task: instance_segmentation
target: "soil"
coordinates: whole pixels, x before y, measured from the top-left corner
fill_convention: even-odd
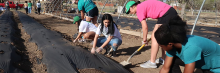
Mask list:
[[[22,56],[22,60],[19,62],[15,63],[16,68],[18,68],[28,73],[47,73],[47,69],[45,65],[38,61],[41,60],[43,55],[42,51],[38,50],[37,45],[34,43],[29,41],[30,37],[25,31],[22,27],[22,25],[20,21],[16,12],[13,12],[14,16],[14,21],[16,22],[16,26],[14,27],[16,32],[13,36],[17,37],[19,39],[14,40],[11,44],[15,46],[17,49],[17,53]],[[72,22],[53,17],[54,16],[40,15],[34,14],[34,12],[31,13],[33,14],[27,14],[43,25],[48,29],[55,31],[56,31],[64,36],[62,37],[70,41],[74,40],[72,38],[74,34],[78,32],[77,29],[76,31],[77,27],[74,23],[73,25]],[[105,55],[116,62],[120,63],[121,62],[128,59],[133,52],[138,49],[141,45],[142,38],[140,37],[130,35],[126,34],[121,34],[122,36],[123,43],[119,47],[117,51],[117,57],[110,57],[109,55]],[[162,66],[158,64],[160,68],[153,69],[149,69],[141,68],[139,65],[149,60],[150,58],[151,46],[146,46],[130,60],[131,64],[125,67],[126,69],[132,73],[159,73],[159,72],[162,67]],[[86,43],[72,43],[73,46],[79,46],[84,48],[85,49],[91,50],[92,45],[90,45],[90,41]],[[82,73],[104,73],[104,72],[94,69],[80,69],[79,72]],[[208,21],[213,23],[214,22],[215,22],[214,17],[210,18],[206,18],[211,15],[207,14],[201,14],[202,16],[201,21],[204,22]],[[216,32],[208,31],[204,31],[204,33],[210,33],[217,34]],[[161,48],[158,53],[157,57],[158,59],[161,55]],[[0,73],[4,73],[5,72],[1,69],[0,68]],[[209,27],[218,27],[216,26],[210,25]],[[126,27],[126,29],[131,30],[130,27]],[[0,12],[0,16],[1,16],[3,12]],[[200,25],[198,26],[206,26],[204,25],[198,24]],[[104,51],[100,53],[104,55]],[[135,30],[140,32],[140,29]],[[67,18],[73,18],[71,17],[67,16],[69,17]],[[194,17],[196,16],[190,16],[192,17],[190,18]],[[1,43],[6,43],[4,42],[0,42]],[[183,70],[183,67],[180,68]],[[204,30],[206,29],[202,29],[200,30]],[[212,19],[210,20],[207,19]],[[134,24],[129,24],[132,25]],[[120,30],[120,25],[119,28]]]
[[[201,14],[200,15],[197,23],[201,23],[200,24],[204,23],[208,23],[215,24],[216,20],[216,17],[217,19],[217,24],[220,24],[219,17],[220,19],[220,15],[218,14],[217,14],[217,18],[215,13],[216,12],[201,12]],[[198,13],[196,11],[196,14],[195,12],[193,16],[191,12],[186,12],[185,20],[186,18],[186,20],[194,23],[194,22],[196,18]]]
[[[17,17],[16,13],[14,13],[15,15],[15,19],[17,23],[19,29],[21,29],[20,34],[20,38],[23,39],[19,42],[24,44],[22,45],[17,45],[19,44],[15,42],[16,47],[18,47],[18,53],[22,54],[23,56],[23,61],[20,62],[18,66],[19,67],[23,70],[28,72],[29,73],[46,73],[46,66],[41,63],[40,63],[36,60],[41,59],[42,59],[42,53],[41,51],[37,49],[37,45],[34,43],[28,41],[30,37],[29,35],[25,33],[26,32],[22,29],[22,25]],[[33,18],[40,23],[45,26],[45,28],[55,31],[56,31],[61,34],[62,34],[63,38],[67,39],[67,40],[71,41],[73,40],[72,38],[74,34],[78,32],[77,29],[78,28],[77,25],[73,24],[72,23],[72,22],[60,19],[55,17],[42,14],[40,15],[33,13],[29,14],[28,15]],[[108,55],[105,56],[113,60],[118,63],[128,59],[133,52],[138,49],[141,45],[142,38],[137,36],[134,36],[126,34],[121,34],[122,36],[123,43],[119,47],[117,51],[117,57],[111,57]],[[159,73],[159,72],[162,67],[162,66],[158,64],[159,67],[155,69],[149,69],[141,68],[139,65],[149,60],[150,58],[151,46],[146,46],[130,60],[131,64],[127,66],[125,66],[126,69],[132,73]],[[91,41],[84,43],[71,43],[71,45],[75,46],[79,46],[90,51],[92,46],[90,43]],[[82,73],[104,73],[100,71],[93,69],[80,69],[79,72]],[[209,31],[205,31],[202,33],[209,33],[216,34],[216,32]],[[157,57],[158,59],[161,55],[161,49],[160,49],[158,54]],[[209,24],[208,27],[215,27],[220,28]],[[200,26],[208,26],[206,25],[198,24]],[[125,27],[129,30],[131,30],[130,27]],[[185,67],[181,67],[182,72],[184,68]],[[103,54],[104,54],[105,50],[104,51],[100,53]],[[140,31],[141,27],[140,29],[135,30],[137,31]],[[201,30],[206,30],[202,28],[201,28]],[[119,28],[120,30],[120,25]]]
[[[78,71],[81,73],[106,73],[99,70],[94,69],[90,68],[92,69],[79,69]]]
[[[79,31],[75,30],[77,29],[77,27],[74,23],[73,25],[72,22],[53,17],[54,16],[42,15],[38,15],[33,13],[31,14],[27,14],[30,16],[40,23],[44,25],[47,28],[51,30],[56,31],[62,34],[64,38],[65,38],[70,41],[72,41],[72,36]],[[122,36],[123,43],[119,47],[117,53],[118,56],[116,57],[110,57],[108,54],[107,57],[108,57],[116,62],[120,63],[121,62],[128,59],[133,52],[138,49],[141,45],[142,38],[139,37],[126,34],[121,34]],[[159,68],[153,69],[147,69],[139,67],[139,65],[149,60],[150,59],[150,55],[151,49],[150,51],[150,46],[147,46],[144,48],[138,53],[130,60],[131,64],[131,65],[125,67],[126,69],[132,73],[147,73],[145,72],[154,73],[159,73],[160,70],[162,66],[159,66]],[[90,50],[92,47],[93,46],[89,44],[91,43],[72,43],[72,45],[75,45],[80,46],[86,49]],[[158,59],[160,55],[161,56],[160,50],[157,57]],[[104,54],[104,51],[101,53]]]
[[[32,42],[29,41],[30,37],[30,35],[26,33],[24,29],[23,30],[22,25],[20,21],[19,20],[18,16],[16,12],[13,12],[14,16],[14,19],[17,24],[16,25],[17,29],[15,30],[17,31],[15,36],[19,38],[19,40],[15,40],[14,43],[16,48],[18,49],[17,52],[18,53],[22,56],[22,61],[19,62],[14,65],[18,68],[19,68],[24,71],[28,73],[47,73],[46,69],[47,71],[46,65],[45,65],[38,61],[41,60],[43,56],[42,51],[38,50],[38,48],[36,44]]]

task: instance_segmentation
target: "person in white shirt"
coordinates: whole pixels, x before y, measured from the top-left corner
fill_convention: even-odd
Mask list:
[[[97,29],[97,27],[93,24],[91,22],[83,21],[82,18],[81,20],[79,16],[75,16],[77,17],[74,17],[74,22],[72,23],[78,25],[78,28],[79,32],[77,38],[72,42],[75,42],[80,39],[83,34],[83,40],[86,39],[92,39],[93,41],[95,34],[95,33]]]
[[[40,14],[41,8],[41,4],[39,0],[37,4],[36,3],[37,7],[37,9],[39,16]]]
[[[117,49],[122,43],[121,35],[117,27],[117,26],[113,21],[113,19],[111,15],[109,14],[104,14],[102,18],[101,24],[99,25],[97,30],[96,33],[93,44],[93,49],[92,47],[91,53],[95,54],[93,53],[97,52],[97,53],[101,51],[102,51],[105,46],[109,45],[111,46],[113,50],[112,55],[112,57],[116,57],[116,51]],[[104,37],[98,38],[101,33],[106,37]],[[99,47],[99,48],[95,50],[96,46]]]

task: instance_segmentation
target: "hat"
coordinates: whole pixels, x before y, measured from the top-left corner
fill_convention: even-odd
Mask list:
[[[126,14],[129,14],[130,10],[129,12],[131,6],[137,2],[134,1],[129,1],[126,5]]]
[[[78,16],[76,16],[72,19],[74,20],[73,24],[76,24],[74,23],[80,20],[80,17]]]

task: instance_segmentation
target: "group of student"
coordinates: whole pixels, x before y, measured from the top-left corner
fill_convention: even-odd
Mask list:
[[[156,0],[147,0],[143,2],[137,1],[138,2],[133,1],[129,1],[126,5],[126,14],[136,14],[142,26],[143,34],[143,39],[142,44],[148,44],[147,40],[148,28],[147,22],[146,20],[147,18],[158,19],[158,20],[153,30],[151,37],[152,41],[151,48],[151,56],[150,60],[140,65],[141,67],[146,68],[157,68],[156,62],[164,65],[163,66],[159,73],[182,73],[179,66],[181,65],[185,66],[184,73],[193,73],[195,68],[200,70],[205,73],[220,73],[220,46],[216,43],[206,38],[194,35],[187,35],[187,25],[178,15],[175,9],[169,5],[160,1]],[[116,53],[117,49],[122,43],[121,35],[118,28],[116,23],[114,23],[112,16],[109,14],[104,14],[99,25],[97,23],[98,9],[94,3],[90,0],[75,0],[74,3],[78,4],[78,8],[81,13],[81,18],[78,16],[74,17],[74,21],[73,23],[78,25],[78,29],[79,33],[76,39],[73,40],[74,43],[82,38],[85,39],[93,39],[93,46],[90,53],[94,53],[102,51],[104,47],[109,52],[108,45],[113,49],[112,56],[116,58]],[[162,49],[162,56],[158,59],[156,59],[157,54],[159,49],[159,45]],[[101,33],[106,37],[99,37]],[[86,18],[84,18],[84,13],[86,13]]]
[[[24,8],[26,12],[26,14],[30,14],[32,10],[32,5],[31,1],[25,1],[24,6]],[[37,9],[37,13],[40,14],[41,8],[41,4],[39,0],[36,4]]]

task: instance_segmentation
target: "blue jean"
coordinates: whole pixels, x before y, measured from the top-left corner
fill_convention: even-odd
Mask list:
[[[114,51],[116,51],[119,45],[120,46],[122,44],[122,40],[118,38],[112,38],[110,42],[107,44],[111,46]],[[96,46],[98,47],[102,46],[102,44],[108,39],[105,37],[100,37],[102,38],[98,38]],[[117,46],[113,46],[113,44],[117,44]]]
[[[28,7],[28,13],[31,13],[32,7]]]

